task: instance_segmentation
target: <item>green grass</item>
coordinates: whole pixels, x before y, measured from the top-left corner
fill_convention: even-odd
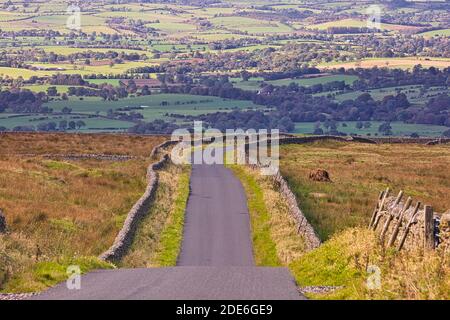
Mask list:
[[[299,259],[291,263],[289,267],[296,281],[299,286],[335,286],[344,288],[330,294],[322,295],[313,294],[308,296],[309,298],[324,299],[354,299],[363,298],[363,292],[368,291],[364,286],[364,281],[367,277],[367,261],[363,261],[369,257],[368,252],[362,252],[364,255],[359,256],[360,252],[350,253],[348,248],[352,246],[348,239],[363,241],[373,240],[374,245],[376,243],[373,234],[366,230],[359,231],[351,229],[331,239],[318,248],[304,255]],[[355,239],[357,231],[360,239]],[[362,239],[361,234],[366,237]]]
[[[80,167],[68,162],[63,161],[49,160],[45,160],[43,163],[45,167],[55,170],[70,170],[70,171],[74,170],[81,169]]]
[[[65,120],[69,122],[81,120],[85,122],[86,126],[76,130],[71,130],[78,132],[100,132],[104,131],[108,132],[117,131],[123,131],[134,125],[134,123],[126,121],[116,120],[98,117],[91,117],[75,115],[61,115],[41,114],[25,115],[18,117],[8,117],[10,114],[0,114],[0,126],[4,126],[8,129],[12,129],[17,126],[34,126],[35,128],[41,123],[55,122],[58,125],[60,121]]]
[[[267,21],[244,17],[234,16],[228,17],[218,17],[209,20],[217,27],[221,27],[243,31],[250,33],[279,33],[290,32],[293,30],[290,27],[281,23],[273,21]]]
[[[271,81],[267,81],[267,83],[278,86],[288,85],[291,83],[295,83],[301,86],[306,86],[306,87],[318,84],[323,84],[332,82],[337,81],[343,81],[349,85],[353,84],[359,78],[357,76],[343,75],[330,75],[328,76],[318,77],[314,78],[292,79],[283,79]]]
[[[441,136],[443,132],[449,129],[448,127],[435,125],[415,124],[409,124],[401,122],[392,122],[391,124],[394,136],[409,136],[413,133],[417,133],[422,137],[437,137]],[[344,121],[342,122],[337,122],[337,130],[348,134],[369,135],[375,137],[375,134],[382,136],[378,131],[379,126],[384,122],[375,121],[371,121],[371,128],[364,128],[360,129],[356,128],[357,121]],[[308,122],[295,123],[295,133],[304,134],[312,134],[315,129],[315,123]],[[345,123],[347,127],[342,126]],[[321,128],[326,131],[322,126]]]
[[[28,86],[23,86],[22,89],[27,89],[29,90],[37,93],[42,92],[46,93],[48,88],[50,87],[54,87],[56,88],[58,93],[60,94],[67,93],[69,88],[74,86],[62,85],[26,85]]]
[[[163,119],[167,119],[166,113],[171,113],[189,115],[196,115],[215,112],[219,111],[230,110],[234,108],[242,109],[251,108],[258,108],[258,106],[249,101],[225,99],[216,97],[181,94],[155,94],[155,95],[121,99],[117,101],[103,101],[97,98],[91,99],[76,100],[75,98],[68,101],[56,101],[45,104],[55,111],[59,111],[66,107],[72,108],[72,112],[91,113],[101,112],[104,116],[109,109],[116,109],[127,106],[132,107],[143,107],[143,110],[134,110],[144,115],[145,120]]]
[[[181,245],[186,204],[188,199],[189,193],[190,166],[177,166],[173,164],[168,164],[163,169],[158,171],[159,181],[153,200],[148,212],[143,218],[138,227],[131,246],[127,253],[119,263],[119,267],[134,268],[141,268],[167,266],[175,266]]]
[[[247,204],[249,211],[252,235],[253,249],[255,262],[257,266],[280,266],[281,264],[278,258],[277,253],[276,246],[270,234],[270,214],[265,205],[263,195],[263,189],[258,184],[255,178],[245,172],[242,167],[235,165],[231,165],[230,167],[243,184],[247,197]]]
[[[443,29],[430,31],[422,33],[419,34],[425,37],[443,36],[450,36],[450,28],[448,29]]]
[[[197,115],[209,113],[230,111],[234,109],[251,109],[260,108],[260,106],[254,104],[250,101],[225,99],[216,97],[179,94],[157,94],[149,96],[144,96],[121,99],[117,101],[104,101],[100,98],[96,97],[84,97],[82,101],[76,97],[70,97],[68,101],[57,100],[46,103],[45,106],[52,108],[54,112],[61,112],[63,108],[68,107],[72,109],[72,113],[78,114],[61,115],[43,114],[24,114],[19,117],[6,113],[0,114],[0,125],[10,129],[18,125],[36,126],[41,123],[46,123],[52,121],[58,124],[60,120],[74,121],[82,119],[86,124],[86,127],[81,128],[81,132],[116,131],[123,131],[134,125],[133,122],[110,119],[98,116],[97,112],[102,116],[106,116],[109,109],[115,110],[119,108],[128,107],[141,107],[143,108],[135,111],[141,113],[144,117],[144,121],[152,121],[156,119],[162,119],[168,121],[175,120],[169,114],[193,115]]]
[[[378,237],[375,233],[364,228],[350,228],[336,235],[318,248],[306,254],[289,265],[291,272],[300,286],[334,286],[342,288],[323,294],[306,294],[310,299],[343,300],[372,300],[447,300],[449,296],[449,290],[448,275],[449,269],[446,263],[444,250],[437,250],[424,254],[422,250],[397,252],[392,249],[383,248],[379,242]],[[374,272],[371,273],[367,271],[369,267],[379,270],[380,287],[372,288],[368,286],[369,279],[378,275]]]
[[[109,51],[115,51],[120,53],[123,52],[127,54],[137,53],[138,54],[146,54],[150,57],[150,53],[145,51],[128,49],[124,49],[102,48],[80,48],[65,46],[38,46],[37,48],[41,49],[48,53],[52,52],[57,54],[66,55],[74,54],[79,53],[90,51],[94,52],[105,53]]]
[[[109,84],[115,86],[119,86],[120,79],[89,79],[85,80],[92,84],[98,84],[96,85],[105,84]]]
[[[169,223],[166,224],[162,232],[158,249],[155,258],[156,263],[160,266],[175,266],[181,247],[182,240],[186,206],[189,196],[189,192],[190,170],[185,170],[181,175],[179,181],[177,195],[174,203],[174,207],[169,218]]]
[[[292,78],[276,80],[269,81],[265,81],[261,78],[252,78],[248,81],[243,81],[239,78],[234,78],[230,79],[234,86],[243,90],[255,91],[259,90],[263,83],[271,84],[277,86],[286,86],[292,83],[307,87],[318,84],[323,84],[332,82],[337,81],[345,81],[345,83],[351,85],[354,81],[358,80],[358,76],[342,75],[329,75],[313,78],[308,78],[292,79]]]
[[[4,76],[5,77],[7,76],[11,78],[17,78],[21,77],[25,79],[29,79],[33,76],[42,77],[48,74],[48,72],[42,71],[36,71],[20,68],[0,67],[0,76]]]
[[[147,66],[155,63],[155,61],[149,60],[145,61],[125,61],[124,63],[116,64],[112,66],[106,65],[80,65],[64,64],[36,63],[31,65],[35,67],[46,68],[61,68],[65,70],[53,70],[35,71],[48,76],[60,73],[61,74],[77,74],[84,75],[101,74],[105,75],[114,74],[122,74],[131,69],[139,67]]]
[[[448,89],[444,87],[433,87],[425,88],[421,85],[415,85],[413,86],[403,86],[389,87],[377,89],[368,90],[364,91],[356,91],[344,93],[335,93],[333,96],[336,101],[340,102],[351,99],[355,99],[364,93],[369,93],[373,99],[378,100],[382,100],[386,96],[391,95],[395,95],[399,92],[404,93],[407,97],[411,104],[423,105],[433,96],[443,93],[450,93]],[[329,93],[323,93],[319,95],[326,95]],[[420,94],[422,90],[424,90],[424,94]]]
[[[17,275],[10,280],[2,291],[9,293],[38,292],[68,279],[69,275],[67,272],[68,266],[76,266],[80,268],[82,274],[95,269],[111,269],[115,268],[112,264],[102,261],[95,257],[73,257],[71,258],[63,258],[58,261],[46,261],[40,262],[33,266],[33,268]]]
[[[334,21],[318,24],[308,26],[309,29],[326,30],[333,27],[348,27],[367,28],[367,21],[363,20],[351,19],[344,19],[342,20]],[[412,27],[404,26],[395,24],[391,24],[381,23],[379,29],[384,30],[394,31],[402,29],[415,29]]]
[[[150,27],[169,33],[173,33],[189,31],[193,31],[197,30],[196,26],[194,24],[184,23],[171,22],[168,22],[164,23],[157,23],[149,24],[146,26]]]

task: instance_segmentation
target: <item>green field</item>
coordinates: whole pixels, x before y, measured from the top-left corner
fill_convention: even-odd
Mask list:
[[[316,77],[312,78],[294,79],[284,79],[271,81],[267,81],[267,83],[278,86],[288,85],[291,83],[295,83],[301,86],[306,86],[306,87],[318,84],[323,84],[338,81],[343,81],[350,86],[354,81],[358,80],[358,76],[340,75],[328,75],[330,76]]]
[[[450,28],[448,29],[442,29],[425,32],[419,34],[425,37],[443,36],[449,37],[450,35]]]
[[[342,19],[344,20],[333,21],[309,26],[307,27],[311,29],[324,30],[335,27],[348,27],[365,28],[369,27],[366,20],[350,19]],[[415,27],[411,27],[402,25],[382,23],[380,25],[380,29],[383,30],[393,31],[412,30],[416,29]]]
[[[443,132],[450,128],[443,126],[415,124],[408,124],[401,122],[392,122],[391,124],[394,137],[395,136],[408,136],[415,132],[422,137],[437,137],[441,136]],[[337,122],[337,130],[347,134],[356,134],[366,136],[368,135],[373,136],[383,136],[377,131],[382,122],[376,121],[371,121],[371,128],[356,129],[357,122],[346,121],[344,122]],[[295,133],[302,134],[313,134],[315,127],[315,123],[309,122],[295,123]],[[343,126],[343,123],[347,124],[347,128]],[[322,129],[324,129],[322,125]]]
[[[382,100],[386,96],[391,95],[395,95],[401,92],[402,93],[406,94],[410,103],[419,105],[423,105],[433,96],[444,93],[448,93],[448,89],[444,87],[435,87],[425,88],[419,85],[420,86],[407,86],[389,87],[385,88],[362,91],[356,91],[344,93],[338,93],[334,95],[334,99],[339,102],[351,99],[355,99],[359,96],[364,93],[369,93],[373,99],[378,100]]]
[[[345,81],[346,84],[350,85],[359,78],[357,76],[341,75],[329,75],[325,76],[311,78],[289,79],[284,79],[268,81],[265,81],[261,78],[252,78],[248,81],[243,81],[239,78],[232,78],[230,79],[234,86],[241,89],[246,90],[254,91],[259,90],[263,83],[269,84],[277,86],[286,86],[292,83],[295,83],[301,86],[305,86],[306,87],[318,84],[323,84],[332,82],[337,81]]]
[[[223,28],[242,31],[250,33],[284,33],[292,31],[292,28],[284,24],[278,22],[266,21],[251,18],[243,17],[233,17],[222,17],[214,18],[210,20],[217,28]]]
[[[147,119],[153,119],[159,116],[164,117],[164,113],[197,114],[215,112],[221,110],[230,110],[234,108],[243,109],[259,107],[248,101],[224,99],[215,97],[191,95],[179,94],[158,94],[154,95],[122,99],[117,101],[103,101],[98,98],[86,98],[82,100],[74,98],[69,101],[56,101],[45,104],[55,111],[59,111],[66,107],[72,108],[73,112],[90,113],[97,113],[95,112],[105,113],[109,109],[116,109],[124,107],[143,107],[143,110],[139,110]]]
[[[44,105],[53,109],[54,114],[20,114],[22,115],[3,113],[0,114],[0,127],[5,127],[11,129],[17,126],[36,126],[40,123],[47,123],[52,121],[58,123],[62,120],[72,121],[83,120],[86,124],[86,126],[76,131],[91,132],[99,132],[106,131],[108,132],[125,130],[135,124],[130,121],[125,121],[105,118],[109,110],[115,110],[126,107],[141,107],[130,111],[141,113],[144,121],[152,121],[158,119],[162,119],[168,121],[184,121],[176,117],[172,117],[171,114],[182,115],[197,115],[218,112],[227,112],[236,109],[252,109],[261,108],[261,106],[256,105],[249,101],[224,99],[215,97],[179,94],[154,94],[156,95],[125,98],[117,101],[104,101],[96,97],[83,97],[83,99],[76,97],[70,97],[68,101],[56,100],[48,102]],[[61,112],[65,107],[72,108],[71,114],[62,115]],[[36,90],[38,88],[46,89],[49,86],[34,86]],[[66,88],[69,86],[56,86]]]
[[[118,86],[120,81],[120,79],[87,79],[85,80],[92,84],[98,84],[96,85],[105,84],[103,83],[109,84],[114,86]]]
[[[17,126],[33,126],[35,127],[41,123],[55,122],[57,125],[61,120],[74,121],[82,120],[86,125],[86,126],[73,131],[80,132],[104,132],[123,131],[134,125],[132,122],[109,119],[98,117],[93,117],[74,115],[54,115],[38,114],[15,116],[2,113],[0,116],[0,127],[5,127],[8,129],[12,129]],[[68,130],[69,133],[72,130]]]
[[[89,51],[94,52],[105,53],[109,51],[112,51],[123,52],[127,54],[133,54],[131,53],[142,54],[146,54],[149,58],[151,55],[151,53],[147,51],[141,50],[122,49],[102,48],[81,48],[62,46],[38,46],[37,48],[41,49],[48,53],[52,52],[58,54],[67,55],[85,52]]]

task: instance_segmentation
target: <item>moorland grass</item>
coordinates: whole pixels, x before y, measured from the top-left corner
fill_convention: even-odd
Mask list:
[[[421,250],[397,252],[393,250],[386,250],[379,242],[375,233],[365,228],[351,228],[336,234],[320,247],[304,255],[289,265],[289,267],[299,286],[335,286],[339,289],[328,293],[318,294],[306,293],[310,299],[427,299],[435,300],[440,299],[445,300],[449,299],[450,287],[450,272],[448,256],[443,249],[425,253]],[[369,266],[373,270],[379,270],[380,287],[368,287],[368,278],[378,276],[368,270]]]
[[[366,228],[344,228],[334,234],[317,249],[306,252],[303,239],[297,232],[296,224],[289,215],[288,208],[281,198],[278,190],[267,177],[261,177],[258,171],[245,167],[231,166],[234,172],[243,183],[248,199],[250,214],[258,218],[251,217],[252,235],[264,239],[263,243],[253,242],[255,256],[261,255],[264,259],[269,251],[272,262],[277,255],[280,264],[289,268],[300,288],[328,286],[337,288],[328,292],[320,293],[305,292],[306,296],[311,299],[448,299],[450,290],[448,253],[441,249],[425,253],[420,249],[400,252],[382,247],[376,234]],[[379,271],[380,287],[368,287],[368,281],[375,273],[367,271],[369,267]],[[262,212],[265,219],[261,219]]]
[[[92,160],[66,160],[48,159],[38,156],[21,156],[2,153],[0,157],[0,207],[5,213],[9,233],[2,235],[0,246],[0,290],[6,292],[25,292],[41,290],[63,279],[66,265],[80,264],[86,271],[91,268],[111,267],[95,258],[110,246],[121,227],[129,210],[144,191],[147,183],[146,172],[149,159],[136,159],[120,162]],[[30,153],[49,152],[63,153],[71,151],[92,153],[89,147],[109,148],[101,144],[102,140],[90,136],[64,135],[49,135],[47,142],[49,149],[45,149],[46,135],[18,135],[13,139],[0,140],[11,151],[21,150]],[[124,136],[121,142],[125,144],[114,146],[114,136],[109,136],[109,147],[117,152],[141,154],[143,146],[139,145],[140,139],[131,139]],[[151,145],[148,136],[147,147],[156,145],[162,140],[158,136]],[[150,153],[151,147],[145,154]]]
[[[450,191],[450,172],[447,167],[450,162],[450,146],[446,145],[434,146],[428,146],[413,144],[383,144],[379,145],[326,142],[305,145],[286,145],[281,147],[281,171],[297,198],[299,205],[320,236],[324,241],[336,232],[352,226],[359,226],[367,224],[380,191],[388,187],[397,192],[401,190],[416,200],[433,206],[436,212],[443,212],[450,209],[450,200],[447,195]],[[327,170],[331,177],[332,183],[314,182],[308,178],[310,171],[321,168]]]
[[[98,154],[125,155],[143,157],[148,157],[153,147],[167,140],[167,136],[147,136],[112,134],[77,134],[55,133],[0,133],[0,155],[15,154],[35,154],[39,155],[46,154]]]

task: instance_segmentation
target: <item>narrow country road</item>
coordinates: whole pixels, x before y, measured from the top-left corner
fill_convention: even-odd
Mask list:
[[[168,268],[128,269],[92,271],[82,277],[80,290],[68,290],[64,282],[42,294],[33,297],[32,300],[88,300],[92,299],[107,300],[120,300],[124,299],[143,300],[257,300],[293,300],[300,299],[292,278],[288,270],[283,268],[245,267],[172,267]]]
[[[230,170],[221,165],[203,165],[193,165],[191,177],[191,192],[186,211],[182,249],[178,262],[178,266],[254,266],[249,217],[245,192],[240,182]]]
[[[176,267],[164,268],[105,270],[97,270],[82,276],[80,290],[68,290],[66,283],[62,283],[31,299],[140,299],[209,300],[214,299],[223,300],[293,300],[306,299],[298,291],[294,280],[287,268],[255,267],[254,264],[249,216],[245,192],[240,182],[230,170],[221,165],[200,165],[192,166],[191,181],[191,193],[187,205],[181,253]]]

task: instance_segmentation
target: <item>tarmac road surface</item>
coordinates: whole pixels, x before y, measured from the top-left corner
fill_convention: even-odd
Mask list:
[[[249,217],[245,192],[240,182],[230,170],[221,165],[202,165],[193,165],[191,176],[191,193],[187,204],[182,247],[178,262],[179,266],[254,266]]]
[[[37,296],[33,296],[31,300],[84,300],[97,299],[120,300],[124,299],[143,300],[267,300],[292,300],[301,299],[288,269],[282,268],[250,267],[171,267],[164,268],[103,270],[93,271],[81,277],[81,290],[68,290],[65,282]]]

